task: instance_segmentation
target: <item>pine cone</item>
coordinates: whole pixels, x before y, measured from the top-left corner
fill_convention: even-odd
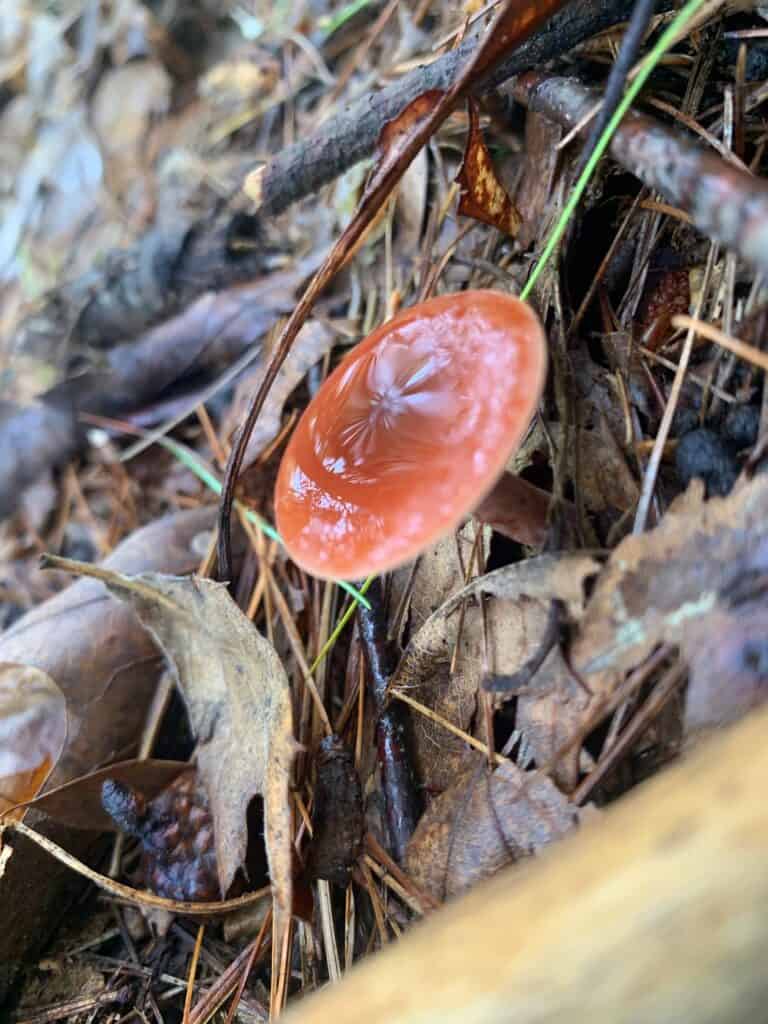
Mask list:
[[[146,801],[142,795],[123,783],[108,779],[102,784],[102,805],[121,830],[137,838],[142,848],[141,870],[145,885],[159,895],[181,901],[208,901],[220,898],[212,819],[207,794],[194,769],[182,773],[152,801]]]

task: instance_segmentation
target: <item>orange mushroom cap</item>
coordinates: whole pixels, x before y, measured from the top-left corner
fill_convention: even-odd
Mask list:
[[[439,296],[409,308],[378,328],[348,354],[312,399],[290,439],[279,470],[275,494],[276,522],[290,556],[300,567],[320,578],[357,579],[386,571],[415,557],[428,545],[454,529],[491,490],[530,423],[541,395],[546,373],[546,339],[541,323],[531,307],[518,299],[487,289]]]

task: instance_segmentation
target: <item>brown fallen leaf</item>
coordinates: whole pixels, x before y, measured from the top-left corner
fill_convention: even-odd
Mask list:
[[[171,577],[149,572],[129,577],[95,567],[50,556],[47,564],[100,579],[114,595],[130,605],[166,655],[188,708],[191,728],[198,742],[197,760],[200,776],[209,794],[213,817],[220,888],[224,897],[240,869],[244,870],[248,841],[247,816],[249,802],[258,795],[264,798],[265,844],[276,906],[286,921],[290,914],[292,881],[291,862],[292,836],[289,785],[295,743],[292,731],[292,711],[288,678],[276,652],[231,599],[226,585],[198,577]]]
[[[740,716],[768,697],[768,604],[765,600],[768,566],[768,477],[761,475],[737,487],[728,497],[705,501],[701,481],[696,481],[673,503],[656,529],[624,539],[614,552],[597,581],[572,648],[572,661],[596,694],[608,694],[661,643],[678,647],[690,670],[686,714],[686,729],[718,724]]]
[[[51,789],[81,776],[137,747],[162,664],[157,648],[131,609],[113,600],[95,580],[80,580],[22,617],[0,636],[0,661],[31,665],[55,679],[66,699],[69,728],[65,748],[47,784]],[[0,863],[0,904],[3,908],[3,927],[0,931],[0,1005],[17,965],[36,954],[84,885],[83,880],[24,837],[16,834],[8,840],[9,857]],[[118,546],[104,564],[129,573],[154,568],[180,573],[191,571],[201,560],[193,541],[213,525],[215,509],[205,508],[164,517],[132,535]],[[84,861],[103,853],[103,842],[92,833],[63,826],[31,808],[25,817],[38,831]]]
[[[438,540],[420,555],[415,566],[407,566],[392,572],[390,582],[390,606],[393,614],[405,603],[401,616],[399,640],[406,636],[413,636],[424,624],[429,617],[465,583],[467,565],[477,541],[477,531],[482,527],[483,533],[484,552],[488,550],[491,533],[490,528],[481,526],[475,519],[470,519],[453,534]]]
[[[537,771],[523,772],[511,762],[500,766],[489,775],[485,759],[477,757],[476,762],[452,787],[435,799],[422,817],[408,847],[405,866],[410,876],[418,886],[440,901],[454,896],[493,874],[505,865],[534,854],[575,827],[579,812],[545,775]]]
[[[523,249],[527,249],[535,240],[543,235],[542,225],[547,214],[557,165],[560,154],[558,146],[563,134],[562,127],[540,114],[529,111],[526,116],[524,153],[522,175],[516,191],[516,205],[523,221],[517,239]]]
[[[458,209],[458,213],[488,224],[514,237],[520,228],[521,217],[496,173],[491,156],[485,144],[479,124],[478,102],[471,98],[468,100],[469,128],[463,161],[456,180],[462,189]]]
[[[583,555],[541,556],[481,576],[453,595],[428,620],[408,644],[390,684],[391,691],[402,690],[467,732],[476,716],[477,694],[487,667],[491,674],[514,675],[539,648],[548,626],[552,598],[560,599],[569,618],[579,620],[584,606],[583,581],[599,568],[593,559]],[[556,649],[551,650],[543,662],[529,691],[518,697],[517,723],[537,764],[550,764],[558,750],[581,726],[589,704]],[[466,743],[435,722],[425,719],[415,728],[415,763],[423,784],[439,791],[452,785],[458,773],[466,768],[471,755]],[[571,789],[577,779],[577,750],[557,765],[556,780],[565,789]],[[457,642],[458,650],[453,674],[451,667]],[[479,602],[484,598],[485,625]]]
[[[0,663],[0,815],[6,813],[12,806],[32,799],[43,785],[57,762],[64,746],[67,733],[66,702],[60,689],[48,674],[32,667],[18,664]],[[11,815],[18,818],[23,817],[24,809],[20,808]]]

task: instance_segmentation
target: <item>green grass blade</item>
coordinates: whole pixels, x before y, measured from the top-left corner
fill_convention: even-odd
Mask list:
[[[319,19],[318,24],[320,28],[328,37],[339,29],[355,15],[369,5],[372,0],[353,0],[334,16],[327,16]]]
[[[310,667],[309,674],[313,676],[318,666],[324,659],[333,647],[341,633],[348,623],[355,611],[355,604],[351,603],[337,623],[334,629],[323,646]],[[359,590],[359,595],[364,595],[376,577],[373,575],[367,578],[361,586]],[[365,604],[370,609],[370,605],[364,597],[361,603]]]

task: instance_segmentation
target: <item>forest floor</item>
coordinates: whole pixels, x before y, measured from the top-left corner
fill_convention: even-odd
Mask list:
[[[680,758],[708,731],[742,717],[761,701],[768,667],[765,590],[767,389],[768,159],[768,21],[742,4],[701,3],[667,47],[658,45],[681,5],[657,2],[628,66],[653,53],[653,65],[628,116],[578,192],[588,131],[638,2],[531,3],[553,19],[519,42],[483,31],[509,4],[311,0],[275,3],[4,0],[0,21],[0,652],[0,1002],[16,1022],[264,1020],[329,982],[483,879],[538,854]],[[274,484],[289,437],[326,378],[360,340],[407,306],[472,288],[525,297],[546,331],[549,370],[538,406],[506,466],[545,502],[537,528],[469,517],[394,572],[344,587],[301,571],[275,532]],[[234,473],[232,449],[260,387],[264,400]]]

